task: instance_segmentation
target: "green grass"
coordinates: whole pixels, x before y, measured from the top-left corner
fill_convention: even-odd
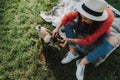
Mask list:
[[[64,65],[61,64],[60,61],[63,57],[66,50],[58,51],[55,48],[51,49],[50,47],[46,47],[46,49],[45,53],[47,61],[47,65],[44,66],[40,64],[39,57],[42,51],[41,44],[38,39],[38,33],[35,29],[36,24],[40,24],[52,30],[53,28],[51,24],[45,22],[39,15],[40,11],[48,11],[52,9],[52,7],[56,5],[57,0],[1,0],[0,3],[0,80],[76,80],[75,74],[76,68],[75,64],[75,60],[72,62],[68,64]],[[104,63],[97,67],[96,68],[91,65],[88,65],[85,72],[85,79],[88,80],[120,80],[119,75],[120,75],[120,71],[119,67],[120,63],[119,64],[120,58],[119,59],[120,53],[120,48],[118,48]],[[110,3],[118,9],[120,9],[119,6],[120,8],[119,0],[114,2],[113,0],[109,0],[109,4]]]
[[[120,11],[120,0],[106,0],[107,2]]]
[[[43,7],[50,5],[45,3],[46,0],[1,0],[0,3],[0,43],[0,80],[42,80],[47,76],[48,76],[46,68],[48,66],[44,67],[41,67],[39,60],[39,57],[41,49],[36,45],[40,45],[42,44],[38,44],[38,34],[36,30],[35,31],[35,26],[38,24],[42,24],[42,25],[46,23],[47,24],[46,22],[45,22],[41,19],[39,14],[41,10],[46,10],[52,9],[52,8],[55,4],[55,2],[51,4],[52,6],[48,8],[49,7]],[[46,27],[48,26],[51,27],[48,24]]]

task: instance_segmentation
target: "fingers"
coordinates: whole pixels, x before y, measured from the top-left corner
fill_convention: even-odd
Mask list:
[[[60,43],[64,43],[65,42],[64,38],[63,40],[58,38],[57,39]]]
[[[62,44],[59,45],[64,48],[66,45]]]
[[[52,31],[52,37],[56,36],[55,35],[54,31],[53,33]]]
[[[55,37],[57,37],[58,36],[58,32],[56,32],[54,36]]]
[[[68,42],[66,39],[62,41],[65,43],[61,43],[60,46],[62,47],[66,47],[66,46]]]
[[[55,30],[53,30],[52,35],[52,37],[57,37],[58,36],[58,32],[55,28]]]

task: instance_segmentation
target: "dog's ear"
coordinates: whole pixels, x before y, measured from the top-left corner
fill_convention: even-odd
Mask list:
[[[36,30],[41,30],[41,25],[37,25],[36,28]]]

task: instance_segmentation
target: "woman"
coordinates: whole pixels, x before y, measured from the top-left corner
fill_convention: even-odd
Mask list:
[[[115,36],[110,33],[110,27],[114,19],[114,16],[112,12],[107,6],[107,2],[106,2],[103,0],[84,0],[84,1],[77,4],[76,3],[76,7],[77,11],[66,14],[58,25],[53,31],[53,36],[56,36],[60,27],[63,25],[65,26],[66,39],[64,39],[64,44],[60,44],[63,46],[65,46],[68,42],[69,50],[66,57],[60,62],[64,64],[71,62],[74,58],[75,59],[79,57],[79,55],[76,50],[76,44],[79,44],[80,47],[85,46],[89,48],[92,48],[89,46],[96,45],[96,43],[98,43],[100,44],[89,51],[88,55],[87,55],[83,58],[81,60],[77,60],[76,63],[77,65],[76,76],[78,80],[83,80],[84,76],[84,72],[85,66],[86,65],[89,63],[93,62],[99,58],[105,55],[109,52],[115,47],[118,45],[118,40]],[[82,37],[80,37],[76,38],[75,35],[77,34],[82,34]],[[74,20],[77,19],[77,22]]]

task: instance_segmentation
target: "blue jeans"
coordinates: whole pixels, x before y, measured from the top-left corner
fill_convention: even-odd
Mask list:
[[[75,22],[73,22],[73,23],[66,26],[65,27],[65,33],[67,38],[72,38],[73,39],[77,37],[78,35],[78,34],[82,36],[86,36],[84,35],[88,32],[86,32],[88,27],[88,25],[84,25],[79,27],[77,27],[77,23]],[[73,43],[68,43],[69,46],[75,46],[77,44]]]
[[[68,43],[69,46],[73,46],[77,49],[82,53],[86,55],[86,58],[88,62],[93,62],[99,58],[106,55],[108,53],[116,46],[111,45],[107,40],[106,38],[109,36],[114,36],[111,34],[105,34],[101,36],[96,42],[91,45],[87,46],[80,45],[73,43]],[[72,23],[72,24],[65,26],[65,31],[67,39],[68,38],[74,38],[72,39],[76,38],[76,33],[75,35],[76,31],[78,35],[79,34],[83,37],[88,33],[86,32],[88,28],[88,25],[84,25],[84,26],[77,27],[75,22]]]

